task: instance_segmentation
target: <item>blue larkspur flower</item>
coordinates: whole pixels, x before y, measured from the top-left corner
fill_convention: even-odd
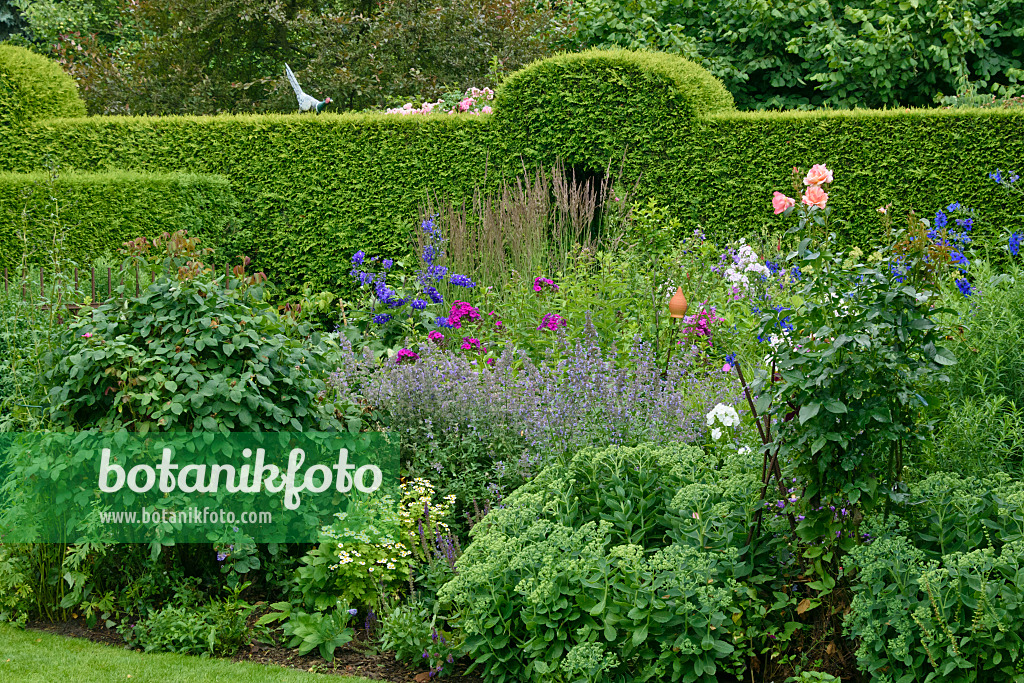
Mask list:
[[[382,267],[386,270],[390,269],[393,265],[393,260],[389,258],[385,259],[384,259],[382,263]]]
[[[363,250],[359,250],[353,255],[352,259],[352,263],[356,265],[363,265],[365,258],[365,253]]]
[[[477,286],[466,276],[458,274],[450,276],[449,280],[450,284],[462,287],[469,288]]]
[[[1002,174],[1000,169],[998,169],[993,173],[988,173],[988,177],[998,184],[1002,184],[1003,180]]]
[[[791,277],[795,280],[800,280],[802,277],[802,272],[798,266],[793,266],[790,272]]]
[[[961,204],[958,202],[954,202],[946,207],[946,212],[954,212],[961,208]]]
[[[973,291],[970,284],[966,279],[962,278],[958,278],[954,281],[956,285],[964,297],[972,295]]]
[[[434,303],[443,303],[444,299],[442,294],[433,286],[425,286],[425,292],[430,299]]]
[[[379,325],[382,325],[392,320],[392,316],[389,314],[378,314],[372,317],[373,322]]]
[[[770,261],[766,261],[765,265],[773,276],[778,274],[780,267],[777,263]]]
[[[1012,256],[1017,256],[1019,252],[1021,243],[1022,235],[1019,233],[1015,232],[1010,235],[1008,244],[1009,250]]]
[[[952,251],[950,254],[951,263],[957,264],[962,272],[966,272],[966,268],[970,265],[968,260],[963,253],[956,251]]]
[[[945,228],[948,222],[948,216],[940,210],[936,212],[934,223],[935,227],[939,229]]]
[[[410,305],[413,309],[418,310],[424,310],[428,304],[426,300],[418,299],[413,299]]]
[[[731,353],[725,356],[725,362],[730,365],[735,365],[737,361],[735,353]]]

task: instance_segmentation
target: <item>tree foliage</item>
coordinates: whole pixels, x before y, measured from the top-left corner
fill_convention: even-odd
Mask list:
[[[782,108],[916,106],[932,105],[957,94],[989,93],[1001,96],[1019,95],[1024,55],[1024,0],[852,0],[840,3],[829,0],[796,1],[742,0],[587,0],[564,14],[559,22],[571,32],[566,45],[572,48],[617,46],[675,52],[700,62],[724,82],[742,109]]]
[[[512,70],[547,53],[549,12],[530,0],[447,0],[433,5],[414,0],[135,0],[120,7],[114,40],[85,23],[83,29],[60,35],[55,49],[67,69],[78,79],[91,112],[147,114],[288,111],[295,107],[294,95],[282,69],[289,62],[306,92],[319,98],[329,96],[343,109],[359,110],[407,101],[432,99],[448,90],[495,82],[494,73]],[[30,7],[44,0],[19,0]]]

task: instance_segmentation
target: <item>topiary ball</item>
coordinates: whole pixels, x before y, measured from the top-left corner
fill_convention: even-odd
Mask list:
[[[11,45],[0,45],[0,125],[22,125],[34,120],[57,117],[77,117],[86,115],[86,105],[79,96],[76,83],[56,62],[22,47]]]

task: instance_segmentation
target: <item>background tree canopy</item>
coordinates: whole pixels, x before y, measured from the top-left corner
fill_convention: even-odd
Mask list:
[[[1009,0],[679,0],[585,0],[562,17],[572,30],[565,46],[571,49],[607,46],[654,49],[682,54],[699,62],[724,81],[740,109],[837,107],[931,106],[952,95],[990,93],[1002,97],[1021,94],[1022,61],[1024,54],[1024,0]]]
[[[992,99],[1024,95],[1024,0],[578,0],[111,0],[0,0],[0,35],[23,32],[14,39],[55,55],[75,78],[91,113],[171,114],[293,110],[294,100],[282,69],[289,62],[307,93],[332,97],[338,110],[360,110],[435,99],[445,92],[495,85],[502,75],[555,51],[617,46],[679,53],[701,63],[726,84],[740,109],[794,109],[979,104]]]
[[[292,110],[296,103],[282,69],[289,62],[307,93],[333,98],[342,109],[357,110],[402,102],[432,99],[449,90],[493,84],[497,73],[513,70],[547,53],[550,10],[529,0],[447,0],[436,4],[415,0],[132,0],[122,3],[110,0],[10,0],[20,11],[27,39],[39,50],[52,50],[77,81],[91,113],[170,114]]]

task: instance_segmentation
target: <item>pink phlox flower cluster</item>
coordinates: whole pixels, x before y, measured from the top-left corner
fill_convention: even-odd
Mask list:
[[[556,331],[561,327],[565,327],[568,323],[558,314],[551,313],[545,315],[542,319],[540,324],[537,328],[537,330],[547,329],[549,330]]]
[[[419,360],[419,355],[411,350],[404,348],[398,351],[396,355],[395,363],[398,364],[405,362],[413,363]]]
[[[552,292],[556,292],[559,291],[559,286],[551,279],[543,277],[536,277],[533,284],[533,290],[538,293],[542,293],[546,287]]]
[[[459,301],[455,301],[452,306],[447,320],[452,327],[461,328],[463,321],[472,322],[479,320],[481,316],[479,309],[466,302]]]
[[[696,336],[707,337],[710,344],[710,339],[712,335],[711,327],[725,320],[717,315],[715,306],[708,307],[702,302],[700,311],[695,314],[683,317],[684,330],[684,334],[691,337]]]
[[[467,337],[463,339],[460,349],[465,350],[474,350],[485,354],[487,350],[479,339]]]
[[[434,330],[429,332],[427,336],[429,340],[439,345],[443,343],[445,338],[443,334],[438,331]]]

